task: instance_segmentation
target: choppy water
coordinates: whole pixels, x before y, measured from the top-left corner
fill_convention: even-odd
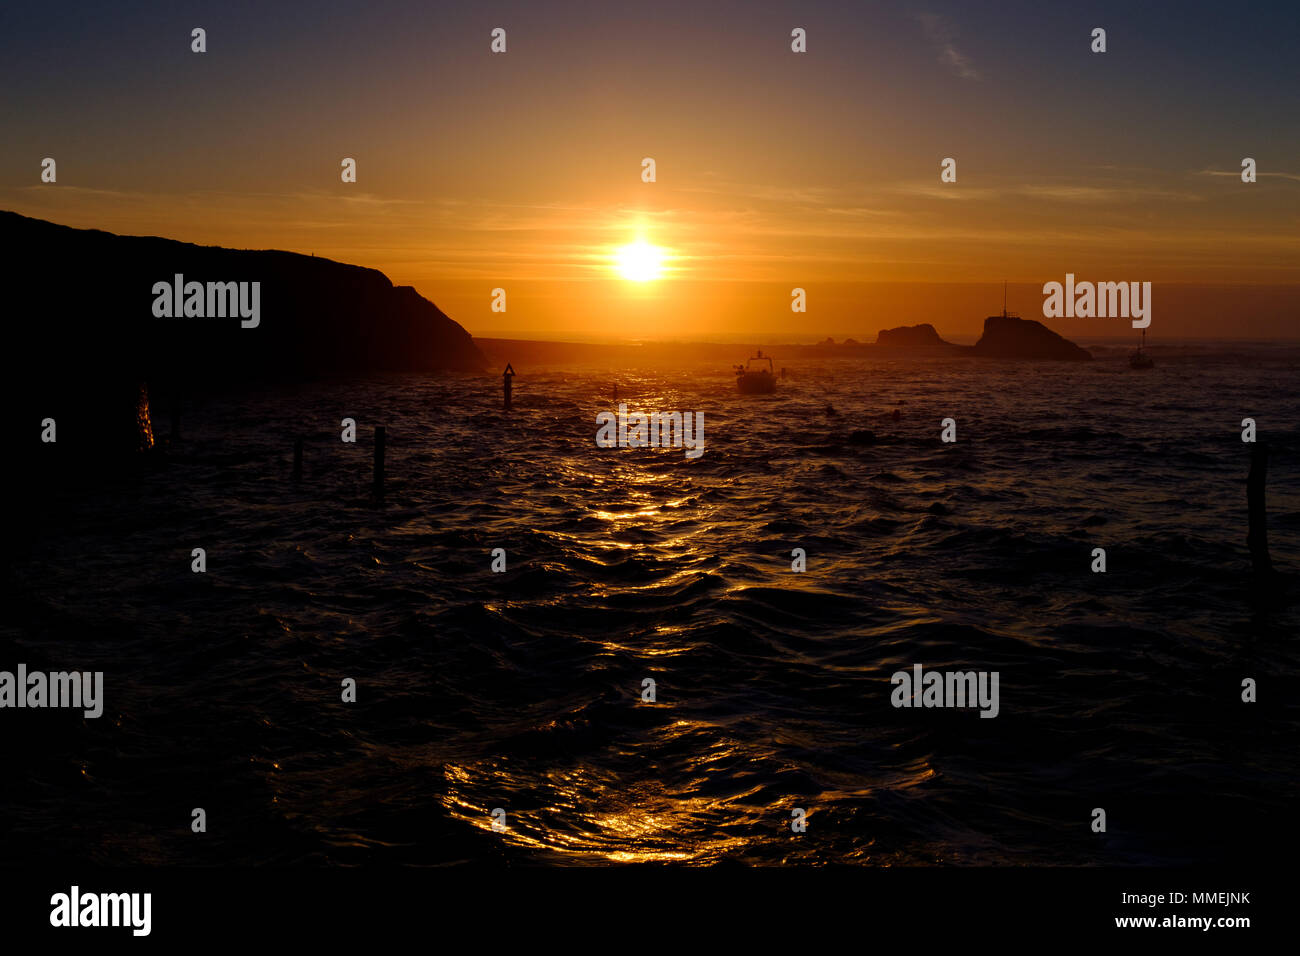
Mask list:
[[[1296,796],[1296,607],[1259,608],[1246,589],[1244,416],[1277,448],[1269,479],[1271,550],[1280,569],[1298,569],[1300,362],[1295,354],[1187,355],[1135,374],[1117,357],[1078,366],[957,361],[845,363],[797,368],[775,396],[739,397],[725,368],[618,374],[631,410],[703,410],[707,451],[692,462],[679,450],[595,449],[595,413],[611,408],[609,370],[518,371],[513,414],[500,411],[497,380],[397,378],[278,389],[208,400],[185,411],[185,441],[167,464],[51,510],[48,532],[6,576],[0,665],[105,670],[108,702],[104,718],[8,710],[1,846],[6,863],[58,857],[113,862],[779,861],[864,863],[1170,863],[1227,858],[1281,837]],[[999,671],[1001,715],[890,707],[890,674],[912,666]],[[371,426],[388,426],[388,496],[382,508],[369,503]],[[292,436],[306,437],[305,478],[290,481]],[[358,445],[338,441],[342,417],[358,420]],[[1259,680],[1260,703],[1240,702],[1241,678]],[[191,548],[207,548],[208,573],[190,573]],[[957,420],[958,444],[938,442],[943,417]],[[209,833],[190,833],[191,808],[207,810]],[[1108,573],[1090,573],[1092,548],[1107,549]],[[1108,810],[1108,833],[1090,832],[1092,808]],[[339,701],[344,677],[359,682],[357,704]],[[491,549],[507,550],[507,573],[489,572]],[[808,832],[791,833],[792,808],[808,810]],[[794,547],[807,549],[807,573],[791,573]],[[491,810],[506,809],[508,832],[491,832]],[[854,429],[875,430],[880,444],[850,442]],[[657,681],[657,703],[640,701],[645,677]]]

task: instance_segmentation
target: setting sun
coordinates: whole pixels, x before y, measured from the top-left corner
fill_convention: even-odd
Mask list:
[[[664,250],[641,240],[617,249],[615,258],[618,271],[624,278],[634,281],[647,281],[661,278],[665,256]]]

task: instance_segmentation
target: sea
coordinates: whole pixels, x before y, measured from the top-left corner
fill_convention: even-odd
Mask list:
[[[860,866],[1179,865],[1261,858],[1296,837],[1300,585],[1300,348],[1220,346],[1157,352],[1155,369],[1131,371],[1120,349],[1084,363],[1017,363],[960,359],[791,361],[772,395],[739,395],[731,368],[712,363],[651,370],[516,364],[512,409],[503,408],[500,377],[403,375],[236,388],[185,399],[173,442],[164,404],[153,409],[161,449],[129,473],[92,474],[40,502],[39,535],[13,545],[1,569],[0,669],[104,671],[104,712],[5,710],[0,854],[6,863],[368,865],[848,864]],[[627,411],[703,413],[703,454],[672,448],[599,448],[597,415]],[[894,674],[923,669],[997,674],[998,708],[896,706]],[[1247,545],[1247,475],[1256,445],[1268,443],[1268,540],[1276,578],[1254,573]],[[385,428],[385,491],[374,494],[374,427]],[[356,442],[342,441],[344,419],[356,421]]]

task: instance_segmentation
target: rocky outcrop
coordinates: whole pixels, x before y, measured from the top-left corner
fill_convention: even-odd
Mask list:
[[[933,325],[925,323],[917,325],[900,327],[879,331],[875,345],[877,350],[884,351],[933,354],[956,353],[963,351],[962,347],[946,341],[941,338]]]
[[[985,321],[983,334],[971,351],[975,356],[999,359],[1064,360],[1090,360],[1092,356],[1089,352],[1052,331],[1038,321],[1021,319],[1015,316],[989,316]]]

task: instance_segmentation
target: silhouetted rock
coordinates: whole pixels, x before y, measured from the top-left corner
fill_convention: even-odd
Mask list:
[[[208,385],[393,371],[482,370],[487,362],[467,332],[410,287],[396,287],[379,271],[283,251],[247,251],[197,245],[153,237],[126,237],[96,230],[80,230],[0,211],[0,234],[13,280],[6,291],[10,333],[5,348],[5,390],[18,417],[22,447],[35,440],[43,418],[57,420],[57,456],[116,453],[147,445],[148,408],[141,411],[141,392],[192,393]],[[246,283],[259,283],[257,327],[244,327],[237,309],[223,317],[156,317],[154,284],[173,283],[176,276],[205,285],[204,303],[227,301],[209,290],[208,283]]]
[[[933,325],[927,323],[912,326],[898,327],[879,331],[875,345],[878,350],[914,353],[918,352],[937,353],[957,353],[964,351],[963,347],[943,340],[939,335]]]
[[[1090,360],[1091,356],[1089,352],[1052,331],[1038,321],[1021,319],[1015,316],[1001,315],[986,318],[983,335],[973,348],[973,354],[980,357],[1007,359],[1068,360]]]

